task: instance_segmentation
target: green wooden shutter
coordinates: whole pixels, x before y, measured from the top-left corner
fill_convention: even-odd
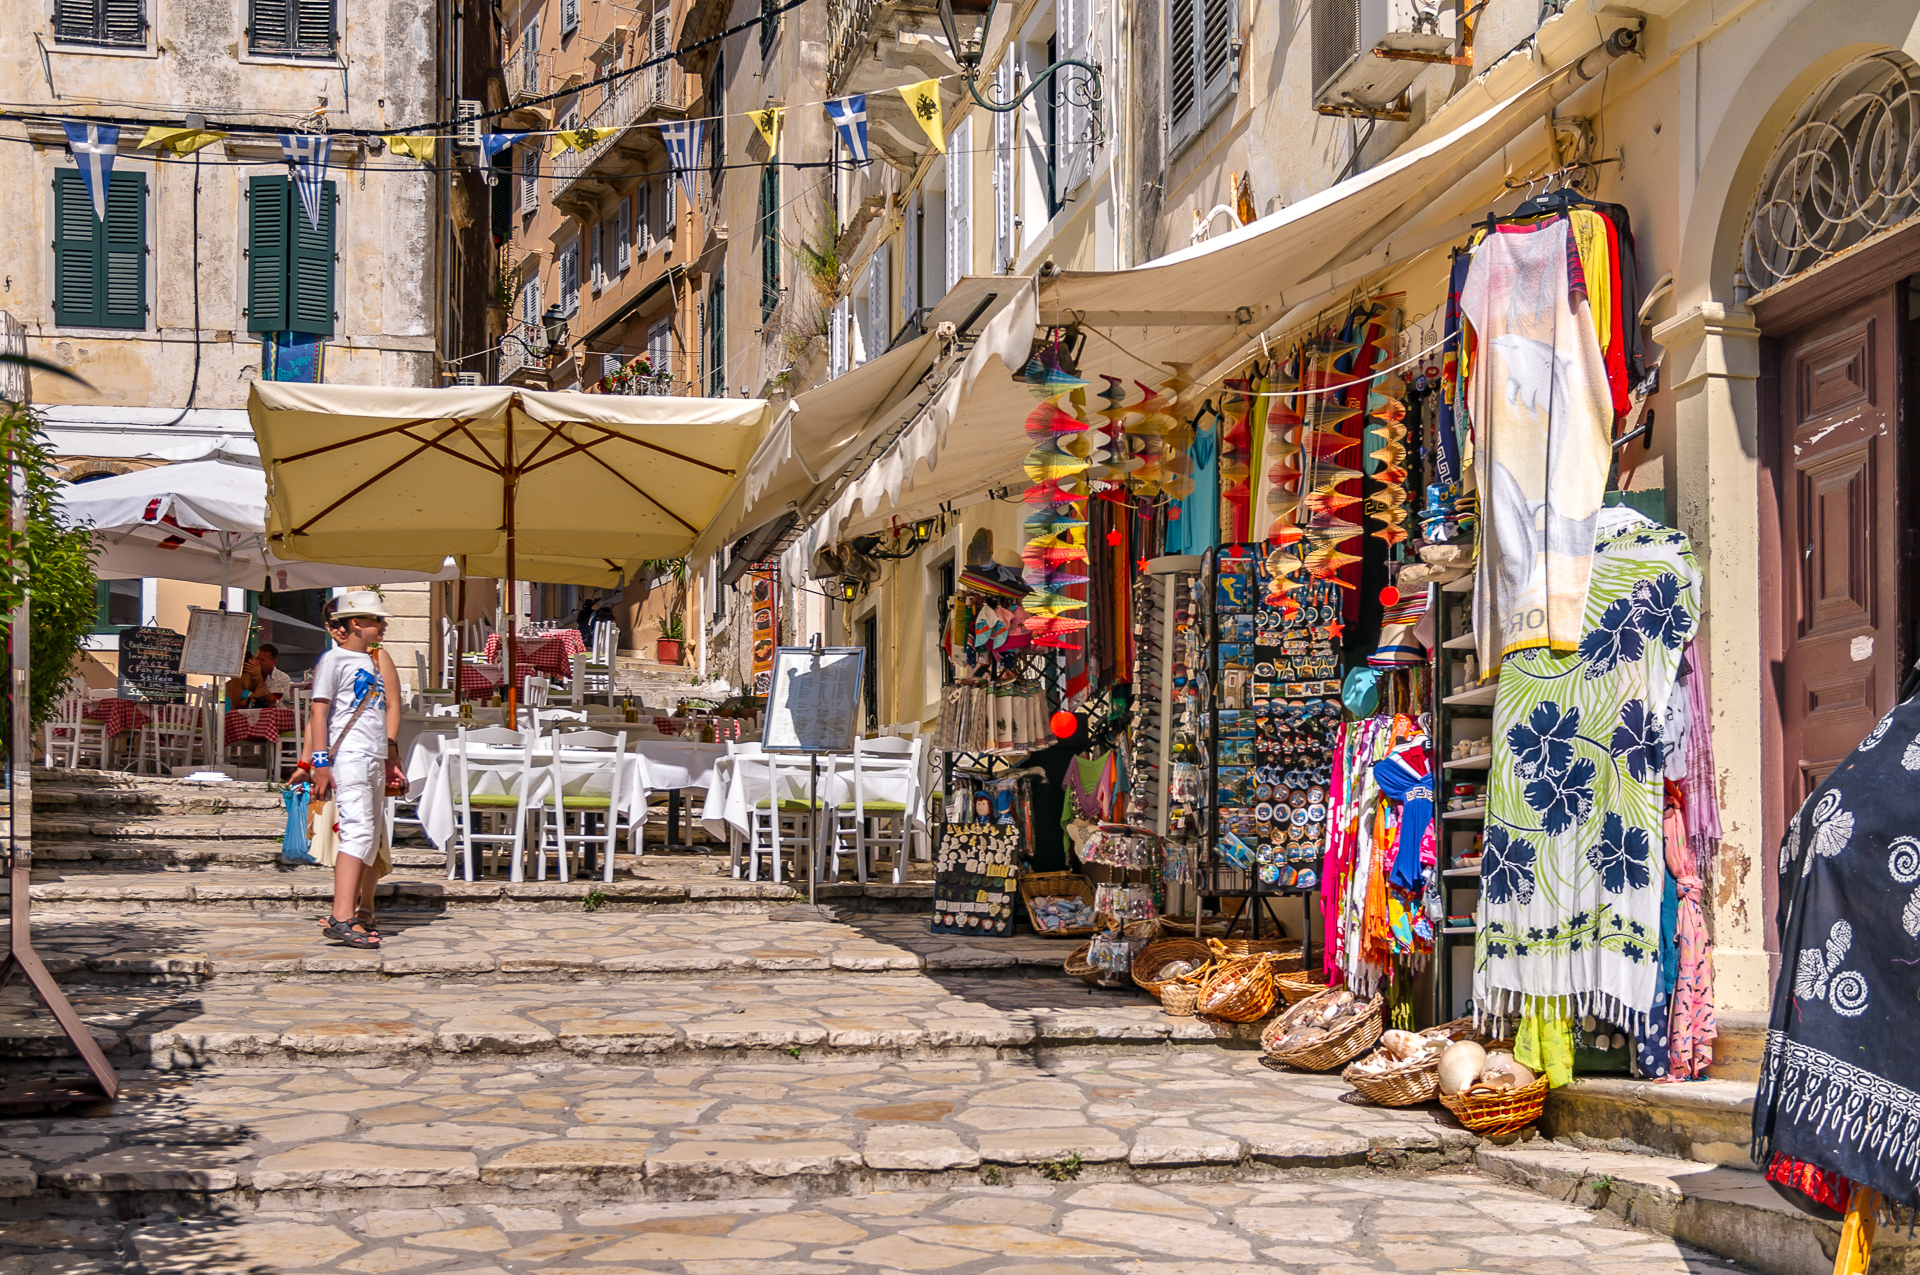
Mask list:
[[[295,40],[298,54],[305,56],[331,56],[336,50],[335,19],[335,0],[290,0],[295,14]]]
[[[146,324],[146,176],[139,172],[114,172],[110,178],[106,220],[101,228],[104,306],[100,325],[119,328],[144,328]]]
[[[105,41],[114,45],[137,46],[146,44],[146,24],[144,16],[144,0],[103,0]]]
[[[288,261],[289,205],[295,200],[289,178],[282,176],[257,176],[249,179],[247,329],[252,332],[278,332],[288,329]]]
[[[274,54],[287,52],[291,41],[289,11],[291,0],[249,0],[249,47],[252,52]]]
[[[54,304],[56,324],[63,326],[99,326],[103,302],[100,274],[100,248],[96,220],[82,175],[76,170],[57,170],[55,174],[55,289]]]
[[[334,333],[335,233],[335,182],[323,181],[317,229],[310,221],[296,194],[289,198],[288,217],[291,224],[291,260],[289,274],[287,330],[328,337]]]

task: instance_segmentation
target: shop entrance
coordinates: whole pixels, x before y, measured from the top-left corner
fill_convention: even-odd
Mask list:
[[[1780,339],[1777,348],[1777,475],[1781,538],[1778,583],[1784,629],[1776,682],[1781,733],[1780,808],[1788,816],[1894,704],[1913,652],[1911,614],[1913,593],[1901,571],[1915,491],[1905,483],[1901,412],[1903,328],[1905,283],[1882,289]]]

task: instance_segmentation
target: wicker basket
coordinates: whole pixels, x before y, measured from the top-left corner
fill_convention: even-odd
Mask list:
[[[1177,1017],[1194,1016],[1199,994],[1199,987],[1195,983],[1177,981],[1164,985],[1159,995],[1164,1014]]]
[[[1302,962],[1303,944],[1297,940],[1275,939],[1252,940],[1248,939],[1223,939],[1214,941],[1220,943],[1230,956],[1272,955],[1277,958],[1274,965],[1276,969],[1299,968]]]
[[[1273,1058],[1291,1068],[1307,1071],[1326,1072],[1342,1068],[1373,1047],[1383,1031],[1384,997],[1376,996],[1336,1030],[1318,1042],[1292,1050],[1280,1050],[1276,1045],[1291,1029],[1290,1020],[1296,1023],[1310,1012],[1320,997],[1310,998],[1293,1007],[1262,1034],[1262,1045]],[[1320,996],[1333,995],[1332,988]]]
[[[1305,970],[1297,969],[1275,974],[1275,990],[1290,1006],[1329,990],[1329,979],[1324,970]]]
[[[1073,896],[1082,899],[1091,907],[1095,896],[1094,886],[1085,878],[1075,872],[1029,873],[1018,879],[1018,888],[1036,936],[1044,939],[1083,938],[1100,932],[1098,926],[1077,927],[1047,930],[1040,925],[1033,902],[1036,898]]]
[[[1422,1066],[1397,1069],[1383,1075],[1356,1073],[1354,1065],[1349,1065],[1341,1077],[1367,1100],[1381,1106],[1407,1106],[1434,1100],[1438,1095],[1438,1077],[1439,1053]],[[1421,1030],[1419,1035],[1451,1041],[1467,1039],[1485,1040],[1469,1016]]]
[[[1466,1128],[1485,1137],[1497,1137],[1518,1132],[1534,1122],[1542,1114],[1549,1085],[1546,1077],[1541,1076],[1532,1084],[1522,1088],[1494,1091],[1468,1092],[1456,1095],[1440,1094],[1440,1100]]]
[[[1158,916],[1139,919],[1126,923],[1121,930],[1127,939],[1145,939],[1151,942],[1160,938],[1163,932],[1162,920]]]
[[[1162,938],[1150,944],[1135,957],[1132,968],[1134,982],[1149,993],[1164,998],[1164,990],[1172,983],[1180,980],[1156,981],[1150,976],[1170,961],[1189,960],[1195,964],[1195,975],[1204,974],[1213,956],[1205,943],[1191,938]]]
[[[1205,1017],[1240,1023],[1255,1022],[1271,1014],[1276,1003],[1271,966],[1274,957],[1268,953],[1237,958],[1229,955],[1220,940],[1208,940],[1208,946],[1216,961],[1201,987],[1196,1012]],[[1217,1002],[1213,999],[1216,987],[1235,983],[1236,988]]]
[[[1098,984],[1102,971],[1093,966],[1088,959],[1092,942],[1083,942],[1074,949],[1065,960],[1063,968],[1065,973],[1093,985]]]
[[[1355,1074],[1355,1064],[1349,1064],[1340,1076],[1361,1095],[1376,1105],[1391,1107],[1411,1106],[1433,1100],[1438,1095],[1438,1061],[1437,1055],[1430,1064],[1394,1070],[1381,1075]]]

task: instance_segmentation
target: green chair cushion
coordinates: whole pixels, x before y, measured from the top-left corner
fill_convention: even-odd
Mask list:
[[[904,814],[907,810],[905,803],[889,801],[873,800],[867,800],[861,803],[861,810],[868,814]],[[854,806],[850,803],[839,808],[843,810],[852,810]]]
[[[808,812],[812,807],[806,800],[794,799],[783,799],[779,804],[781,810],[791,812]],[[768,801],[764,799],[756,803],[756,808],[764,810],[768,808]],[[832,809],[828,803],[822,802],[821,807],[822,811]]]
[[[586,795],[563,795],[562,802],[563,809],[594,810],[608,810],[611,805],[611,797]]]
[[[503,808],[517,808],[519,801],[518,797],[512,794],[473,794],[468,796],[468,804],[472,807]]]

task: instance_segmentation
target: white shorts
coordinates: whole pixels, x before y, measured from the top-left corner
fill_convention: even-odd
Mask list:
[[[335,793],[337,805],[337,851],[370,864],[377,858],[385,829],[384,811],[385,769],[384,760],[370,763],[351,762],[335,771]]]

